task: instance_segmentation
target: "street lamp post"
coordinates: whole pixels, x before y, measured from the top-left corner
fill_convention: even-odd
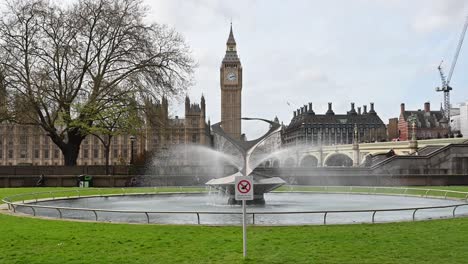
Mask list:
[[[131,137],[130,135],[131,146],[130,165],[133,165],[134,161],[134,142],[136,141],[136,137],[132,135]]]

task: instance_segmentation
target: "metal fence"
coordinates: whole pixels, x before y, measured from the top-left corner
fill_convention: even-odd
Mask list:
[[[142,193],[140,188],[125,189],[127,188],[113,189],[80,189],[42,192],[38,192],[14,195],[3,199],[2,201],[7,204],[9,211],[16,213],[19,208],[30,208],[33,216],[36,216],[37,209],[48,209],[57,211],[57,218],[63,219],[63,211],[88,212],[93,212],[95,221],[102,221],[99,216],[105,213],[128,214],[140,214],[146,216],[146,223],[151,223],[151,215],[158,214],[168,214],[191,215],[196,216],[196,220],[191,224],[205,224],[201,220],[201,215],[237,215],[241,216],[243,212],[223,211],[153,211],[131,210],[118,210],[83,208],[50,206],[33,204],[35,202],[52,200],[65,199],[88,197],[101,197],[135,195],[164,194],[186,194],[188,190],[192,193],[201,193],[200,188],[176,186],[178,187],[171,187],[180,190],[180,192],[164,192],[165,188],[144,188]],[[292,186],[284,188],[287,189],[281,192],[321,193],[346,194],[375,195],[391,195],[429,198],[448,199],[460,202],[459,203],[451,205],[415,207],[407,208],[397,208],[353,210],[328,210],[306,211],[266,211],[262,212],[254,211],[247,211],[247,215],[251,218],[252,224],[256,224],[256,216],[263,215],[295,215],[299,214],[322,215],[323,219],[322,224],[326,225],[328,217],[333,214],[360,213],[369,213],[371,216],[368,223],[375,223],[377,213],[403,211],[408,211],[412,213],[412,221],[418,220],[416,216],[418,212],[425,210],[436,209],[451,209],[451,217],[463,216],[464,214],[457,215],[457,208],[468,206],[468,192],[456,191],[437,189],[387,187],[348,186]],[[89,195],[90,190],[98,194]],[[48,197],[44,199],[41,197]]]

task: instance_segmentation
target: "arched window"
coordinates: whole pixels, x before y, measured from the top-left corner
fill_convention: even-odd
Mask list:
[[[325,163],[326,166],[335,167],[350,167],[353,165],[353,161],[351,158],[344,154],[338,153],[339,154],[334,154],[327,159]]]
[[[300,163],[300,167],[307,168],[317,167],[318,163],[318,159],[311,155],[308,155],[303,158],[302,159]]]

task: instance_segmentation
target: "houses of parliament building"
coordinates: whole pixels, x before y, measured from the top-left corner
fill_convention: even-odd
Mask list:
[[[168,100],[163,97],[159,102],[147,102],[147,106],[151,107],[146,117],[145,125],[136,136],[135,143],[131,142],[131,135],[120,135],[112,137],[110,148],[110,164],[117,165],[124,165],[130,162],[131,149],[133,145],[135,157],[144,152],[153,152],[168,148],[172,145],[181,144],[200,144],[209,145],[211,141],[209,123],[206,123],[205,100],[203,95],[199,104],[193,103],[186,96],[185,105],[185,118],[170,118],[168,112]],[[62,154],[60,150],[39,126],[12,124],[4,121],[0,126],[0,166],[19,165],[64,165]],[[104,147],[96,136],[88,135],[81,145],[77,165],[105,165],[105,158]]]

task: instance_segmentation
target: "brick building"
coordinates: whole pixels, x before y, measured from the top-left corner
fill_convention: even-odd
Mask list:
[[[398,118],[390,118],[387,127],[387,131],[388,139],[391,140],[399,140],[398,120]]]
[[[424,139],[439,138],[448,137],[449,133],[448,123],[446,119],[443,114],[443,110],[433,111],[430,108],[430,103],[426,102],[424,105],[424,109],[412,110],[406,110],[404,102],[401,105],[400,110],[400,114],[398,123],[399,139],[403,141],[411,139],[412,134],[412,125],[411,120],[414,120],[415,126],[416,139]]]

